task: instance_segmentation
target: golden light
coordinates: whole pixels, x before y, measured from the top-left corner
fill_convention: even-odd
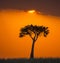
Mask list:
[[[29,10],[28,13],[35,13],[37,11],[33,10]]]
[[[35,48],[34,55],[35,58],[46,58],[50,57],[54,58],[57,57],[55,58],[60,58],[60,37],[59,39],[60,35],[60,29],[59,31],[60,25],[60,17],[54,16],[46,15],[41,12],[37,10],[31,9],[33,10],[21,10],[23,11],[17,10],[6,10],[0,11],[0,59],[3,58],[1,59],[6,58],[30,58],[31,47],[32,43],[31,41],[32,41],[30,37],[26,35],[25,37],[21,38],[19,38],[20,29],[27,25],[31,25],[30,24],[41,26],[41,25],[46,26],[49,28],[50,32],[46,38],[43,36],[40,37],[39,35],[39,37],[35,44]],[[31,36],[34,37],[34,34]]]

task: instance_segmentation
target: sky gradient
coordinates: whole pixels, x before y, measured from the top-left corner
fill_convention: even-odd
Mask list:
[[[12,10],[7,11],[9,10],[4,10],[6,11],[1,11],[0,14],[0,58],[29,58],[30,56],[31,49],[32,43],[32,41],[30,37],[28,36],[22,37],[24,38],[19,38],[20,29],[25,26],[29,24],[37,25],[41,25],[49,27],[50,32],[46,38],[44,36],[43,38],[43,34],[41,37],[39,37],[35,44],[34,57],[38,58],[45,57],[43,58],[47,57],[46,58],[51,57],[55,58],[53,57],[60,57],[60,18],[58,17],[51,16],[39,14],[33,13],[33,14],[22,11]]]
[[[38,39],[35,44],[34,53],[34,57],[39,58],[52,58],[50,57],[56,58],[60,58],[60,0],[0,0],[0,58],[29,58],[30,56],[31,49],[32,43],[32,41],[30,37],[28,36],[22,37],[24,38],[19,38],[20,29],[25,26],[30,24],[37,25],[41,26],[41,25],[49,27],[50,32],[46,38],[42,36],[38,38]],[[34,13],[30,13],[26,12],[30,9],[30,10],[32,9],[37,11]]]
[[[5,9],[10,9],[23,10],[34,9],[44,13],[45,14],[57,16],[60,16],[60,0],[0,0],[0,10]]]

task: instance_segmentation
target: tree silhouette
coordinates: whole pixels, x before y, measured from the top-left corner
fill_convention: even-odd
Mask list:
[[[28,25],[23,28],[21,28],[20,32],[19,37],[22,37],[26,35],[29,35],[33,41],[32,46],[30,57],[30,58],[34,58],[34,45],[39,35],[40,36],[43,32],[44,37],[46,37],[49,32],[48,27],[40,26],[33,25],[35,26],[31,25]]]

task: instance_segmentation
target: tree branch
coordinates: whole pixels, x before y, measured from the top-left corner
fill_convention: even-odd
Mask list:
[[[37,35],[35,40],[39,39],[38,38],[38,35]]]
[[[32,31],[30,30],[28,30],[29,35],[32,39],[33,41],[34,39],[31,35]]]
[[[37,33],[35,33],[34,41],[35,40],[36,41],[38,37]]]
[[[31,34],[28,35],[31,37],[34,41],[34,39],[31,35]]]

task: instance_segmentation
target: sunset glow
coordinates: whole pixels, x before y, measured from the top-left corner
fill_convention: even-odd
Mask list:
[[[34,51],[34,57],[39,58],[47,58],[51,57],[49,58],[56,57],[60,57],[60,17],[59,17],[44,15],[40,14],[39,16],[36,12],[36,14],[29,14],[29,13],[33,13],[37,11],[33,10],[29,10],[27,14],[27,12],[22,11],[21,13],[21,11],[13,10],[8,10],[10,11],[6,10],[4,11],[0,11],[0,58],[29,58],[30,56],[32,41],[30,37],[28,35],[22,38],[19,38],[20,29],[23,27],[26,27],[24,26],[32,24],[35,25],[40,25],[38,26],[44,25],[42,26],[47,26],[50,31],[50,32],[46,38],[42,35],[43,36],[39,36],[39,37],[35,44]]]
[[[37,11],[33,10],[29,10],[28,13],[35,13]]]

